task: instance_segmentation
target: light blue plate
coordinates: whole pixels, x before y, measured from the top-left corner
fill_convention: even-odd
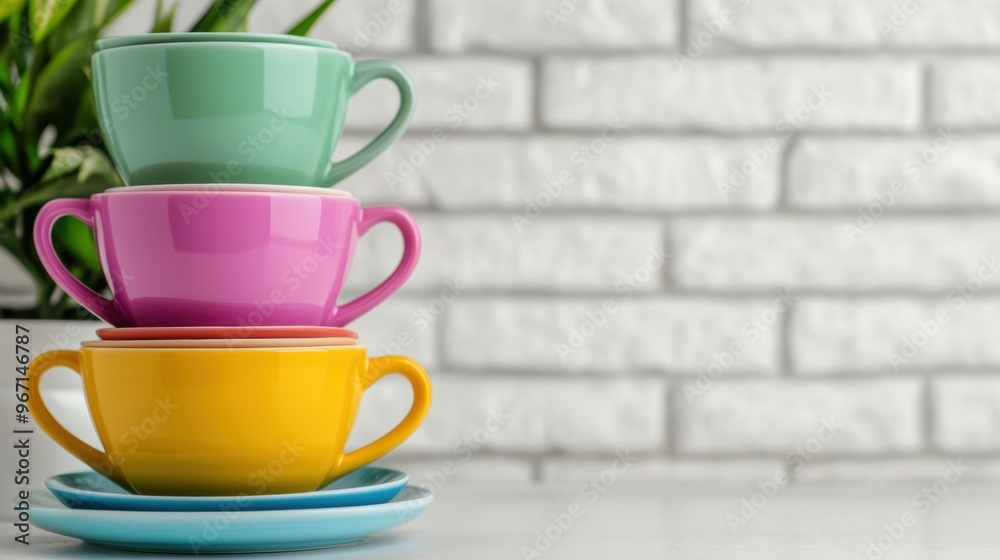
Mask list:
[[[77,509],[125,510],[134,511],[223,511],[230,510],[249,511],[359,506],[386,503],[393,499],[408,482],[408,475],[396,470],[369,466],[353,471],[317,491],[292,494],[260,495],[237,497],[186,497],[138,495],[130,493],[97,473],[90,471],[55,476],[45,480],[45,486],[66,506]]]
[[[148,552],[183,553],[241,553],[291,551],[331,547],[360,541],[371,535],[400,526],[418,517],[433,501],[432,490],[414,486],[406,486],[390,503],[363,506],[267,511],[161,512],[118,511],[68,508],[48,493],[36,492],[29,500],[34,525],[45,530],[110,548]]]

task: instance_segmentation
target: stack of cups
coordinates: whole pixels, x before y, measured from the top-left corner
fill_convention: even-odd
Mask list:
[[[114,326],[81,350],[46,353],[34,361],[28,377],[36,396],[41,376],[53,366],[69,366],[82,376],[90,410],[104,449],[97,450],[67,432],[38,400],[33,411],[40,426],[70,452],[126,490],[139,494],[181,496],[224,496],[310,492],[377,459],[404,441],[421,423],[430,404],[430,383],[421,367],[404,356],[369,358],[354,332],[342,328],[386,299],[408,279],[418,260],[421,237],[413,219],[402,207],[362,207],[356,198],[329,187],[366,165],[401,136],[414,113],[414,93],[407,74],[394,63],[377,60],[357,62],[331,44],[306,38],[244,34],[167,34],[100,39],[92,64],[97,106],[109,152],[127,185],[84,199],[59,199],[42,207],[33,233],[41,262],[59,286],[93,314]],[[389,126],[358,153],[334,164],[330,159],[341,134],[350,97],[375,78],[387,78],[400,89],[400,108]],[[414,400],[410,411],[396,428],[370,445],[344,453],[363,391],[384,375],[400,373],[413,385]],[[386,221],[402,231],[404,255],[393,273],[373,290],[345,304],[337,304],[360,235]],[[60,261],[51,240],[52,226],[63,216],[77,217],[92,229],[111,295],[107,298],[82,284]],[[147,438],[123,437],[169,402],[169,413]],[[290,454],[296,458],[261,482],[261,470]]]

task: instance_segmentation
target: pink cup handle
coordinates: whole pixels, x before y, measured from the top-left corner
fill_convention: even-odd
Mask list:
[[[131,326],[131,322],[122,315],[113,300],[106,299],[85,285],[69,272],[57,256],[52,244],[52,230],[59,217],[72,216],[80,219],[93,230],[94,224],[92,205],[89,199],[56,199],[44,205],[37,216],[34,228],[34,241],[41,263],[59,287],[89,311],[101,319],[117,327]]]
[[[420,252],[421,241],[418,227],[410,214],[400,207],[392,206],[381,206],[362,209],[362,218],[359,228],[359,237],[365,234],[370,228],[379,223],[386,222],[394,224],[402,233],[404,245],[403,256],[395,271],[385,280],[369,292],[338,308],[328,322],[329,326],[344,326],[369,311],[399,289],[412,273],[416,266]]]

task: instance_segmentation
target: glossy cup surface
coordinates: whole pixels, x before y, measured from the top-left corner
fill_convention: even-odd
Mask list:
[[[223,327],[181,327],[153,328],[110,328],[98,329],[96,333],[100,339],[111,341],[176,340],[190,340],[207,339],[205,340],[296,338],[358,338],[358,334],[348,329],[329,327],[278,326],[268,327],[248,327],[243,328]]]
[[[401,286],[414,268],[419,250],[419,234],[409,214],[397,207],[362,208],[354,198],[305,194],[241,192],[150,191],[97,194],[89,200],[63,199],[50,202],[40,211],[35,230],[36,247],[47,271],[66,292],[99,317],[117,327],[242,326],[291,325],[340,327],[373,307]],[[377,223],[389,221],[402,230],[405,255],[392,276],[363,297],[342,305],[337,303],[359,236]],[[109,300],[87,289],[63,267],[51,243],[51,226],[64,215],[76,216],[92,227],[105,274],[114,296]]]
[[[226,349],[249,348],[290,348],[344,346],[352,346],[358,343],[357,338],[337,338],[275,338],[271,339],[263,338],[205,339],[163,339],[141,340],[99,340],[85,341],[80,344],[84,348],[219,348]]]
[[[409,359],[396,356],[367,359],[364,346],[349,346],[334,348],[210,350],[204,349],[84,349],[78,352],[58,351],[39,356],[29,368],[29,387],[38,392],[42,375],[55,366],[67,366],[81,375],[88,406],[105,452],[94,449],[66,431],[52,416],[41,393],[32,411],[39,425],[63,447],[112,480],[139,493],[154,495],[252,495],[311,491],[382,456],[405,440],[421,422],[430,404],[430,386],[424,371]],[[383,438],[348,454],[343,449],[355,420],[362,392],[379,378],[392,373],[404,374],[414,388],[414,405],[404,420]]]
[[[321,41],[267,35],[212,38],[210,32],[163,36],[149,35],[117,37],[98,42],[92,61],[95,100],[106,145],[124,181],[129,185],[238,182],[329,187],[364,166],[402,136],[414,113],[414,90],[406,73],[397,64],[382,60],[353,61],[349,54]],[[390,125],[367,146],[343,162],[332,163],[332,155],[341,136],[350,98],[369,82],[379,78],[391,79],[401,92],[400,109]]]

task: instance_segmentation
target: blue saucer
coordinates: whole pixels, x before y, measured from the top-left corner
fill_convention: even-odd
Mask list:
[[[432,490],[407,485],[390,503],[350,507],[316,508],[273,511],[204,511],[200,512],[154,511],[116,511],[68,508],[47,493],[37,492],[29,499],[33,524],[42,529],[110,548],[148,552],[191,553],[240,553],[290,551],[331,547],[359,541],[371,535],[400,526],[414,519],[427,509],[433,500]]]
[[[408,474],[395,470],[369,466],[354,471],[340,478],[321,489],[311,492],[289,494],[207,497],[153,496],[132,494],[95,472],[82,472],[54,476],[45,481],[46,487],[67,507],[78,509],[120,510],[133,511],[220,511],[229,510],[252,511],[360,506],[386,503],[393,499],[408,482]]]

